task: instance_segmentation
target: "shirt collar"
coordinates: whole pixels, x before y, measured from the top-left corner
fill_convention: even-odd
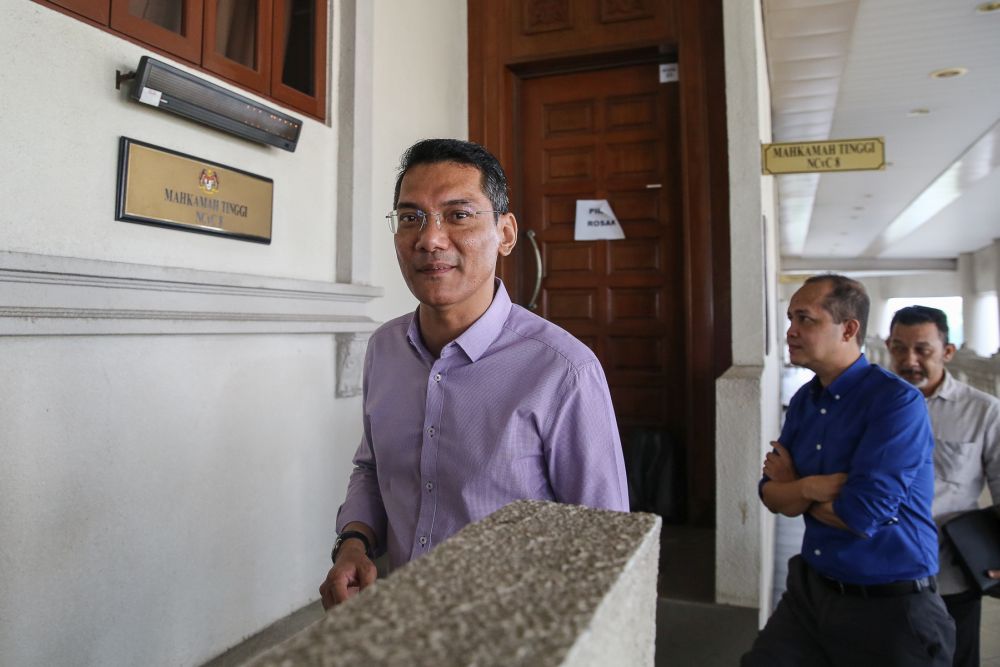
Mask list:
[[[941,384],[934,393],[928,399],[939,398],[946,400],[951,400],[955,398],[955,393],[957,389],[957,382],[947,369],[944,369],[944,378]]]
[[[472,362],[476,362],[496,339],[500,333],[512,307],[512,303],[502,282],[499,278],[495,278],[494,297],[487,311],[454,341],[463,350]]]
[[[825,388],[828,392],[837,396],[844,395],[848,393],[857,386],[866,374],[866,370],[870,365],[863,352],[859,358],[840,374],[829,386]],[[818,396],[823,388],[817,375],[812,380],[810,389],[814,397]]]
[[[494,278],[494,297],[488,309],[464,332],[451,343],[462,349],[472,362],[476,362],[496,339],[500,333],[512,307],[512,303],[500,278]],[[419,325],[419,307],[414,312],[407,330],[407,338],[420,354],[432,363],[433,359],[422,340]]]

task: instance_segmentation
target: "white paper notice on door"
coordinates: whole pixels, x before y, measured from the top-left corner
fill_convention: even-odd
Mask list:
[[[574,240],[620,240],[625,238],[624,232],[607,199],[600,200],[576,200],[575,236]]]

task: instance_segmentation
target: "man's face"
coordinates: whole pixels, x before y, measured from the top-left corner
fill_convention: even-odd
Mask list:
[[[487,211],[493,208],[482,189],[480,171],[474,167],[452,162],[415,165],[402,178],[397,209],[418,209],[428,214],[427,222],[421,231],[400,232],[395,235],[395,249],[402,274],[410,290],[420,303],[433,310],[477,317],[488,307],[493,295],[493,280],[498,254],[509,255],[516,239],[516,222],[511,214],[500,215],[498,223],[492,214],[476,216],[475,224],[457,230],[444,223],[438,226],[436,214],[460,208],[472,211]]]
[[[935,390],[943,378],[945,363],[951,360],[955,352],[955,348],[952,344],[945,345],[941,334],[936,325],[931,322],[912,325],[894,324],[887,343],[892,362],[892,370],[898,375],[928,394]]]
[[[824,299],[831,289],[831,285],[826,282],[808,283],[798,290],[791,299],[788,311],[789,326],[786,336],[791,363],[815,371],[835,360],[845,340],[845,323],[833,323],[833,315],[823,307]]]

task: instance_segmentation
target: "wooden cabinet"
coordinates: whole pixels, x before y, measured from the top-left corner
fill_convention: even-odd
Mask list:
[[[40,4],[58,7],[69,14],[87,19],[114,33],[212,73],[246,89],[322,120],[326,112],[327,44],[328,0],[34,0]]]

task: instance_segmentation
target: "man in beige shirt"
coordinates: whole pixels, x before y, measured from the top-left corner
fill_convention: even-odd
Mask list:
[[[934,434],[935,493],[932,512],[939,528],[956,516],[977,508],[984,484],[988,484],[994,505],[1000,504],[1000,400],[957,380],[946,369],[944,364],[954,356],[955,346],[949,342],[947,317],[941,310],[920,305],[903,308],[894,314],[887,343],[892,361],[892,370],[918,388],[925,396]],[[954,665],[979,665],[981,597],[957,563],[953,545],[940,536],[940,555],[939,591],[956,623],[956,643]],[[991,577],[1000,579],[1000,562],[990,572]]]

